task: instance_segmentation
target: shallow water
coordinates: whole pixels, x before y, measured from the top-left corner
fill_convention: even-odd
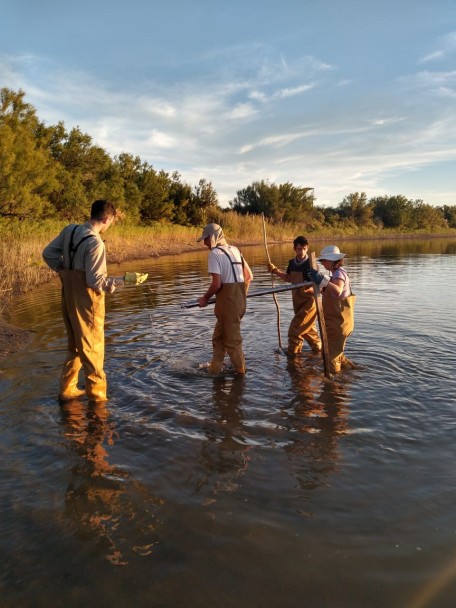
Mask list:
[[[243,381],[228,373],[212,379],[197,364],[210,360],[213,309],[180,309],[180,303],[201,296],[208,282],[205,251],[110,268],[113,275],[129,269],[150,272],[150,282],[139,287],[120,289],[107,299],[106,360],[110,400],[107,406],[92,410],[82,401],[60,408],[55,399],[66,339],[59,311],[59,287],[56,281],[17,301],[11,321],[36,332],[28,349],[1,363],[0,384],[1,479],[0,604],[2,608],[80,606],[89,607],[302,607],[453,607],[456,590],[455,455],[456,406],[455,299],[456,240],[436,239],[386,242],[346,242],[343,247],[357,300],[354,333],[348,340],[346,354],[361,366],[330,381],[323,377],[321,361],[306,350],[301,359],[291,363],[278,349],[276,310],[271,296],[250,299],[242,330],[249,373]],[[243,250],[256,275],[252,290],[270,286],[263,248],[248,248]],[[291,316],[291,294],[279,294],[283,343]],[[290,256],[290,246],[270,247],[272,260],[283,267]]]

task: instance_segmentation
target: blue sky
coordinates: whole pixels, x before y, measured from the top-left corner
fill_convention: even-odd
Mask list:
[[[78,126],[112,155],[127,152],[138,155],[158,169],[181,172],[182,178],[194,186],[202,177],[212,182],[223,205],[236,195],[236,191],[259,179],[314,188],[317,205],[338,205],[350,192],[365,192],[369,197],[386,194],[400,194],[435,205],[456,204],[456,4],[455,0],[229,0],[164,0],[158,3],[153,0],[0,0],[0,86],[17,90],[21,87],[41,118],[51,125],[63,120],[67,129]]]

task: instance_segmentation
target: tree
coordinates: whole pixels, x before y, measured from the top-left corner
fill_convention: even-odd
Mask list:
[[[173,202],[169,199],[170,192],[171,180],[168,173],[162,170],[157,173],[151,166],[144,162],[141,168],[141,172],[139,178],[139,187],[142,197],[140,211],[140,217],[146,223],[166,221],[171,221],[173,215],[174,207]]]
[[[410,201],[402,195],[390,196],[384,195],[386,196],[377,197],[370,199],[370,203],[372,206],[373,217],[377,220],[381,220],[385,228],[397,228],[401,227],[405,228],[409,226],[411,217],[412,205]]]
[[[366,195],[364,192],[360,193],[356,192],[345,197],[339,206],[340,216],[347,219],[356,225],[362,227],[373,226],[373,211],[372,204],[368,203]]]
[[[421,200],[415,200],[412,204],[411,223],[410,228],[415,229],[424,229],[433,232],[437,229],[442,228],[447,226],[447,223],[443,214],[440,209],[425,203]]]
[[[441,211],[441,212],[446,222],[448,227],[452,228],[456,228],[456,205],[451,206],[445,205],[437,208]]]
[[[293,222],[299,221],[303,223],[312,216],[313,204],[313,196],[309,193],[314,190],[311,188],[298,188],[287,182],[283,184],[277,185],[263,180],[260,182],[255,182],[243,189],[238,191],[236,196],[230,203],[231,208],[238,213],[262,214],[276,222],[286,221]]]
[[[57,170],[45,144],[37,135],[42,127],[32,106],[24,102],[24,92],[20,90],[16,93],[6,88],[2,88],[0,92],[0,215],[35,218],[41,217],[51,212],[48,196],[57,183]]]

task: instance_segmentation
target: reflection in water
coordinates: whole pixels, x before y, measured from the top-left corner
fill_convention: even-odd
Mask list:
[[[320,370],[312,366],[309,360],[302,358],[288,360],[287,368],[295,395],[289,407],[283,409],[282,413],[293,431],[298,431],[290,435],[293,439],[285,448],[293,465],[293,473],[296,477],[301,488],[308,490],[324,485],[326,477],[336,470],[336,464],[339,458],[338,449],[338,438],[347,433],[348,403],[347,376],[341,382],[322,380]],[[309,459],[303,459],[301,455],[306,455]]]
[[[70,449],[76,456],[76,461],[71,470],[71,479],[65,495],[67,513],[79,524],[83,537],[94,534],[107,559],[115,565],[128,565],[128,554],[132,549],[137,555],[146,556],[151,554],[153,545],[157,542],[153,535],[156,528],[156,521],[149,511],[151,504],[146,504],[142,518],[133,497],[137,495],[145,499],[147,503],[151,501],[147,491],[138,483],[130,479],[126,472],[109,464],[108,457],[108,447],[113,446],[116,435],[112,425],[109,421],[109,412],[105,404],[85,404],[77,399],[66,403],[62,407],[62,421],[65,435],[68,439]],[[128,546],[128,539],[132,539],[141,539],[132,546]],[[158,505],[160,501],[152,500],[152,506]]]
[[[206,499],[205,504],[209,504],[215,501],[213,495],[222,492],[234,492],[238,489],[239,477],[243,475],[247,469],[249,458],[248,453],[249,447],[246,443],[244,437],[243,421],[245,417],[241,404],[243,394],[245,386],[245,377],[214,377],[213,382],[213,392],[214,418],[206,423],[204,430],[208,441],[202,441],[201,450],[204,467],[204,475],[198,482],[198,491],[205,486],[210,486],[212,497]],[[212,476],[216,477],[215,482],[211,481]]]

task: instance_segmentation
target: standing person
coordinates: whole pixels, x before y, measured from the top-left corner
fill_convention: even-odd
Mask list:
[[[320,353],[322,346],[316,327],[317,310],[312,286],[296,288],[292,292],[292,297],[294,316],[290,324],[288,332],[288,345],[287,352],[292,358],[302,351],[303,340],[308,343],[313,353]],[[308,281],[307,274],[311,267],[310,260],[307,254],[309,244],[307,238],[299,235],[293,242],[295,257],[288,262],[287,270],[283,272],[273,264],[268,264],[268,270],[283,280],[294,284]]]
[[[61,375],[58,399],[63,402],[79,398],[86,394],[91,402],[102,402],[107,401],[106,391],[107,387],[106,378],[103,368],[104,362],[104,340],[105,292],[112,293],[119,283],[140,283],[146,279],[147,275],[127,272],[123,279],[107,276],[105,245],[101,236],[115,220],[116,210],[112,203],[106,200],[97,200],[92,204],[90,220],[81,225],[69,224],[43,251],[43,257],[47,265],[59,274],[62,285],[62,312],[67,332],[68,342],[67,353]],[[83,366],[85,377],[85,390],[77,388],[79,373]]]
[[[330,361],[330,373],[339,373],[342,368],[355,369],[355,364],[344,355],[345,342],[354,329],[354,308],[356,296],[352,293],[349,276],[343,267],[343,258],[347,255],[340,252],[339,248],[333,244],[322,249],[318,260],[330,274],[330,276],[321,273],[314,269],[309,269],[308,278],[318,284],[323,291],[322,302],[326,328]]]
[[[210,223],[204,229],[202,235],[197,241],[203,241],[205,246],[210,250],[208,256],[208,270],[212,280],[206,292],[198,301],[200,307],[205,307],[212,296],[216,294],[215,314],[217,319],[212,338],[213,350],[212,360],[207,369],[212,373],[220,373],[223,368],[225,354],[228,353],[237,374],[245,374],[245,360],[242,348],[242,339],[240,331],[241,322],[246,310],[246,297],[249,285],[253,277],[252,271],[237,247],[228,245],[224,236],[222,228],[218,224]]]

